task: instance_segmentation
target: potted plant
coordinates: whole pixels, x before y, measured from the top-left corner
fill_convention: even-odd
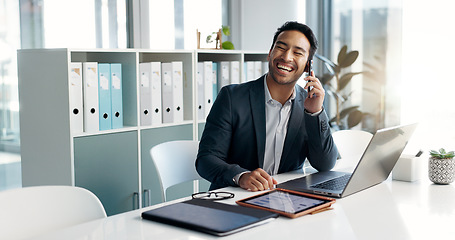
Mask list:
[[[437,184],[449,184],[453,182],[455,178],[455,162],[454,158],[455,154],[454,151],[446,152],[444,148],[438,150],[440,151],[431,150],[430,153],[429,163],[428,167],[429,179],[433,182]]]
[[[230,41],[222,41],[222,37],[223,33],[226,37],[230,36],[230,27],[228,26],[221,26],[223,27],[217,31],[219,32],[212,32],[206,36],[205,41],[208,45],[213,44],[212,50],[213,49],[217,49],[234,50],[234,46],[232,42]],[[197,37],[198,49],[202,49],[201,46],[201,31],[200,33],[198,29],[197,31]]]
[[[348,51],[346,45],[344,45],[339,52],[336,63],[325,57],[317,54],[314,56],[323,62],[329,72],[318,78],[320,79],[328,94],[334,98],[336,103],[336,113],[335,117],[331,118],[330,122],[332,126],[336,126],[340,129],[348,129],[357,125],[361,122],[364,115],[366,114],[359,110],[359,106],[346,106],[346,105],[352,93],[345,93],[345,87],[349,84],[353,77],[364,72],[354,72],[346,71],[345,69],[351,66],[357,59],[359,55],[358,51]],[[335,81],[333,84],[333,78]]]

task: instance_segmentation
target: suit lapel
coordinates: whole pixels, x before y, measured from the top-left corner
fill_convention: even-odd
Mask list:
[[[254,126],[254,129],[256,134],[256,138],[258,154],[258,163],[260,168],[263,168],[264,157],[265,147],[266,130],[265,117],[265,101],[264,84],[264,80],[262,76],[261,78],[255,81],[253,86],[250,89],[250,101]]]
[[[292,143],[298,134],[300,134],[298,130],[300,129],[301,124],[303,124],[304,118],[304,112],[303,103],[305,96],[295,87],[296,94],[296,98],[294,100],[288,125],[288,128],[285,140],[284,147],[281,158],[280,165],[280,170],[286,162],[285,160],[292,148]]]

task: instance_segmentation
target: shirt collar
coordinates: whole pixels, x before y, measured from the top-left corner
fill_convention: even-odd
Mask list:
[[[266,103],[270,102],[271,100],[275,100],[272,97],[268,88],[266,80],[268,75],[266,74],[264,77],[265,100]],[[286,101],[289,102],[295,99],[296,95],[296,92],[295,87],[294,87],[291,97]]]

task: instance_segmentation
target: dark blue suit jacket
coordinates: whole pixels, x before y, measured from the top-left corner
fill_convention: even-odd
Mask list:
[[[229,85],[221,89],[208,116],[199,147],[196,163],[196,169],[201,176],[211,182],[210,190],[229,186],[236,186],[232,178],[241,172],[248,171],[263,167],[264,153],[266,134],[265,109],[264,76],[259,79],[242,84]],[[302,87],[296,85],[296,97],[293,101],[292,108],[278,173],[301,169],[306,157],[314,168],[320,171],[330,170],[334,166],[338,153],[332,138],[328,123],[329,119],[324,111],[317,116],[312,116],[304,112],[304,103],[307,93]]]

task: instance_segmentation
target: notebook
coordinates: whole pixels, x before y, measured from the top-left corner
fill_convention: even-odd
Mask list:
[[[218,236],[225,236],[231,234],[272,221],[278,217],[278,214],[267,211],[235,205],[225,204],[209,200],[197,199],[193,199],[187,201],[176,203],[151,210],[142,213],[142,218],[175,226],[202,232]]]
[[[414,124],[404,125],[379,130],[374,134],[357,165],[352,173],[347,172],[333,171],[319,172],[285,182],[277,185],[277,188],[282,188],[296,191],[307,192],[322,195],[341,198],[352,194],[373,186],[382,182],[387,179],[418,124]]]

